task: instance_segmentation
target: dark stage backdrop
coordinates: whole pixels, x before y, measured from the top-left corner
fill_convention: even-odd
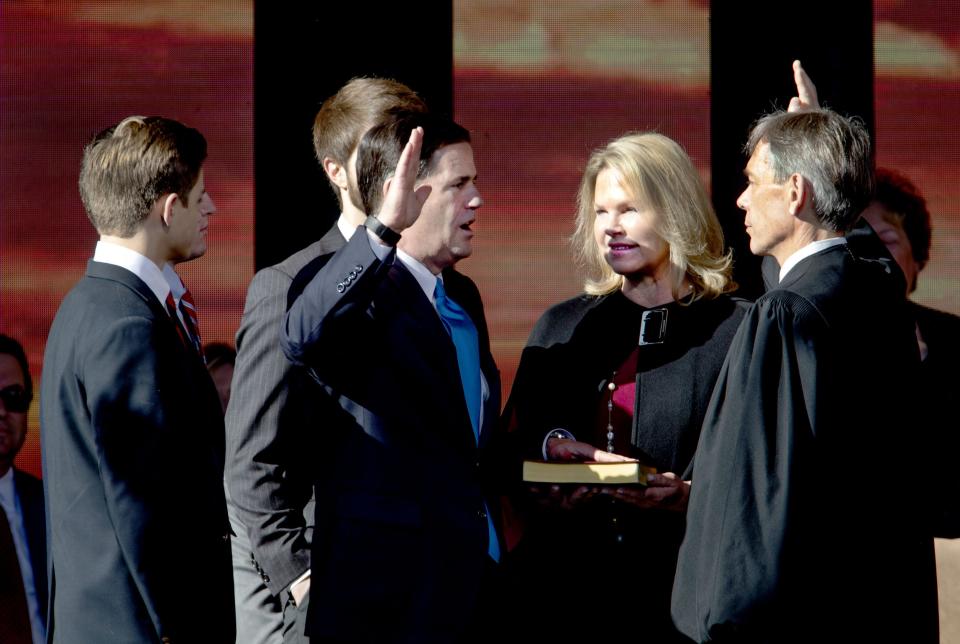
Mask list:
[[[749,35],[762,26],[765,3],[755,1],[757,15],[737,16],[751,8],[722,4],[723,16],[714,16],[716,47],[730,47],[732,37],[743,54],[720,70],[724,77],[711,79],[710,2],[704,0],[570,1],[559,3],[542,1],[454,0],[454,98],[456,118],[473,131],[485,206],[480,210],[474,256],[459,265],[478,282],[484,298],[495,351],[507,393],[523,346],[536,319],[548,306],[580,291],[580,279],[569,250],[579,177],[590,151],[625,131],[654,129],[675,138],[686,148],[707,184],[730,176],[731,168],[711,168],[711,96],[735,117],[744,88],[759,88],[764,98],[745,122],[774,107],[785,107],[792,90],[789,60],[801,52],[843,48],[835,43],[818,43],[805,32],[793,36],[785,24],[774,38],[788,41],[775,45],[785,55],[782,67],[770,70],[769,51]],[[954,2],[874,1],[875,114],[855,108],[869,89],[851,90],[858,82],[842,78],[845,61],[810,54],[825,104],[875,122],[878,164],[897,168],[913,178],[928,199],[935,226],[931,259],[912,297],[923,303],[960,314],[960,131],[960,9]],[[746,157],[734,155],[735,188],[726,185],[716,209],[736,251],[746,250],[741,213],[732,203],[743,186],[740,174]],[[748,129],[723,115],[712,122],[735,132],[714,131],[740,147]],[[759,280],[742,272],[752,264],[742,254],[737,258],[741,284],[758,286]],[[856,27],[862,18],[835,14],[854,11],[854,4],[831,8],[831,21],[840,17]],[[866,15],[871,4],[860,3]]]
[[[201,328],[205,341],[232,341],[254,265],[253,0],[77,0],[52,3],[2,0],[0,14],[0,330],[24,341],[36,381],[41,376],[43,347],[50,321],[63,295],[81,275],[96,240],[77,196],[76,177],[83,144],[98,130],[130,114],[163,114],[200,128],[211,142],[206,180],[219,211],[211,226],[208,255],[182,270],[201,307]],[[453,98],[455,117],[473,131],[485,205],[480,211],[475,255],[460,266],[477,281],[485,298],[495,352],[508,392],[522,347],[536,318],[551,304],[578,292],[581,286],[565,240],[572,230],[575,196],[581,170],[591,150],[625,131],[655,129],[679,140],[689,152],[708,185],[711,177],[711,114],[710,3],[706,0],[631,1],[453,0]],[[935,226],[932,259],[914,296],[922,302],[960,314],[960,125],[960,11],[952,2],[874,2],[877,161],[910,174],[929,199]],[[305,245],[290,208],[271,208],[282,196],[269,189],[258,204],[258,229],[279,227]],[[30,411],[31,434],[19,465],[39,474],[37,402]],[[322,83],[342,73],[337,62],[307,61],[317,78],[301,74],[302,83]],[[744,82],[767,83],[751,75],[751,61],[743,60]],[[265,258],[277,248],[257,238]],[[274,20],[270,32],[288,33]],[[422,84],[396,72],[419,90]],[[769,98],[785,106],[787,95]],[[307,107],[315,112],[319,96]]]
[[[83,274],[97,237],[84,213],[77,191],[77,174],[84,144],[97,132],[131,114],[169,116],[201,130],[208,139],[209,157],[205,167],[206,185],[218,209],[208,233],[209,250],[202,259],[182,266],[181,274],[198,301],[203,341],[232,341],[242,309],[243,297],[253,269],[253,149],[252,140],[253,0],[27,1],[5,0],[0,3],[0,295],[0,330],[24,343],[36,384],[42,376],[42,356],[48,328],[63,296]],[[40,473],[38,406],[36,399],[30,410],[28,439],[16,464],[30,472]]]
[[[480,210],[474,256],[458,265],[478,282],[484,299],[494,352],[503,373],[504,393],[509,391],[521,350],[535,321],[548,306],[581,291],[581,279],[572,262],[567,237],[572,233],[576,196],[583,167],[591,151],[628,130],[656,130],[681,142],[708,184],[710,175],[710,103],[709,10],[707,2],[618,2],[587,0],[561,2],[532,1],[505,3],[494,0],[454,0],[454,103],[456,119],[472,131],[485,206]]]

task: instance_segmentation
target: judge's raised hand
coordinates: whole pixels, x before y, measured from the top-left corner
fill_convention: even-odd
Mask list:
[[[794,78],[797,90],[797,96],[791,98],[787,111],[791,113],[819,109],[819,103],[815,86],[803,68],[799,60],[795,60],[793,64]]]
[[[376,214],[381,223],[398,233],[408,228],[416,221],[431,190],[430,186],[424,185],[418,188],[414,188],[419,167],[421,149],[424,136],[422,127],[416,127],[412,131],[398,161],[394,175],[385,182],[383,187],[384,197],[380,212]]]
[[[684,481],[675,474],[670,472],[662,474],[652,474],[648,476],[647,486],[611,486],[603,489],[602,493],[612,496],[621,501],[642,509],[660,509],[678,512],[686,511],[691,485],[689,481]]]

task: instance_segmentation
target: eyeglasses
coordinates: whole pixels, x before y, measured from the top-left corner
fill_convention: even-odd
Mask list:
[[[0,398],[8,412],[21,413],[28,411],[31,401],[31,395],[20,385],[11,385],[0,390]]]

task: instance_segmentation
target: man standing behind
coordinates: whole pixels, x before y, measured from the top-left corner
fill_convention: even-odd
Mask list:
[[[226,477],[228,508],[236,537],[233,541],[234,573],[238,627],[246,644],[270,644],[301,641],[309,598],[310,576],[310,547],[313,523],[312,482],[318,470],[311,441],[333,421],[326,399],[318,398],[316,388],[304,370],[295,367],[285,359],[279,344],[279,330],[287,305],[287,292],[294,276],[309,262],[341,248],[366,217],[357,190],[354,164],[356,148],[363,134],[393,110],[426,111],[426,104],[407,86],[388,79],[356,78],[323,103],[315,119],[313,137],[316,155],[343,209],[335,225],[321,239],[278,264],[256,273],[249,287],[243,317],[236,338],[238,353],[233,382],[233,397],[226,414]]]
[[[42,449],[49,535],[51,606],[48,627],[51,643],[234,642],[234,625],[229,536],[222,483],[222,414],[218,397],[199,352],[195,321],[178,307],[174,296],[183,288],[169,264],[195,259],[205,253],[208,218],[216,210],[204,186],[203,166],[207,143],[198,131],[162,117],[130,117],[99,134],[84,150],[79,183],[85,211],[101,237],[85,277],[64,298],[47,339],[41,401]]]
[[[47,605],[45,523],[42,484],[40,480],[14,467],[13,463],[26,438],[29,406],[33,398],[33,385],[26,356],[21,343],[0,333],[0,642],[7,644],[42,644],[45,640],[45,618]]]
[[[748,141],[747,188],[739,198],[753,254],[772,255],[780,265],[779,282],[751,307],[733,342],[707,414],[695,460],[685,539],[681,548],[671,610],[678,629],[699,642],[937,641],[936,582],[931,538],[912,495],[910,451],[899,450],[909,427],[911,443],[925,444],[909,422],[910,389],[919,365],[913,327],[897,277],[881,262],[859,259],[848,250],[844,236],[870,200],[873,187],[869,136],[861,123],[825,110],[769,114],[756,124]]]
[[[499,376],[492,358],[480,296],[473,282],[452,268],[472,252],[473,224],[482,202],[468,132],[453,122],[423,115],[397,119],[372,129],[361,142],[357,159],[358,184],[370,217],[343,249],[300,272],[291,289],[292,306],[285,319],[282,346],[290,360],[308,366],[326,393],[339,404],[341,415],[320,433],[316,457],[322,473],[317,482],[309,634],[324,641],[450,643],[481,637],[482,627],[497,616],[487,605],[500,551],[485,493],[483,461],[499,411]]]

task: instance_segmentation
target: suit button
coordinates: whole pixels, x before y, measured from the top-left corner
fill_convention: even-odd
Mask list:
[[[357,271],[352,271],[349,273],[349,277],[351,280],[356,278],[358,274]]]
[[[222,535],[222,540],[225,542],[229,542],[230,540],[230,534],[228,533],[224,533],[226,534]]]
[[[337,289],[338,293],[343,293],[346,287],[345,286],[342,282],[337,285]]]
[[[362,272],[363,268],[363,266],[359,264],[355,265],[354,269],[357,273]]]

